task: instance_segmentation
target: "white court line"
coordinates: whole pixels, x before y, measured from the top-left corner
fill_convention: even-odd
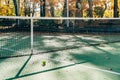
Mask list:
[[[107,73],[110,73],[115,75],[119,75],[120,77],[120,73],[119,72],[111,71],[103,69],[92,67],[87,66],[83,64],[79,64],[80,67],[81,65],[81,67],[90,69],[99,71]],[[75,64],[77,64],[76,62]],[[64,62],[65,62],[65,61],[64,60]],[[73,62],[73,64],[74,64],[74,63]]]
[[[120,73],[118,72],[106,70],[98,68],[92,67],[87,66],[82,64],[79,64],[81,67],[90,69],[99,71],[107,73],[116,74],[114,75],[119,75],[120,77]],[[40,58],[42,59],[55,60],[56,61],[63,62],[71,64],[77,64],[79,63],[75,63],[66,61],[63,61],[59,60],[61,61],[54,59],[44,58]],[[25,53],[21,51],[17,51],[10,49],[6,48],[2,48],[2,49],[11,51],[19,53]]]
[[[100,68],[90,67],[83,64],[79,64],[80,62],[76,63],[75,62],[69,62],[69,61],[61,61],[61,60],[56,60],[56,59],[49,59],[49,58],[45,58],[46,57],[42,58],[42,56],[40,57],[41,59],[53,60],[53,61],[63,62],[66,63],[70,65],[70,64],[76,64],[76,65],[79,64],[79,66],[83,67],[83,68],[88,68],[88,69],[97,70],[97,71],[101,71],[101,72],[110,73],[115,75],[119,75],[120,76],[120,73],[119,72],[111,71],[110,70],[100,69]],[[81,63],[82,63],[82,62]]]
[[[99,71],[107,73],[116,74],[114,75],[119,75],[120,77],[120,73],[118,72],[106,70],[98,68],[92,67],[87,66],[80,64],[81,67],[84,67],[90,69]]]

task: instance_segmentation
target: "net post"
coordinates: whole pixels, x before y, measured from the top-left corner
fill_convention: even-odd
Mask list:
[[[67,0],[67,18],[69,17],[69,0]],[[69,19],[67,19],[67,26],[68,28],[69,26]]]
[[[33,18],[29,19],[31,20],[31,27],[30,25],[31,29],[30,31],[31,33],[31,54],[33,54]]]

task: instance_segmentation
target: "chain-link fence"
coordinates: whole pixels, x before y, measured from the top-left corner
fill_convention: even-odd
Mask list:
[[[0,58],[14,57],[25,56],[32,54],[46,53],[63,50],[81,47],[82,46],[91,46],[98,45],[104,42],[106,43],[110,42],[114,42],[119,41],[119,38],[117,37],[114,39],[110,39],[110,35],[119,33],[120,31],[120,19],[107,19],[83,18],[44,18],[26,17],[1,17],[0,20]],[[91,40],[85,40],[80,37],[74,35],[78,34],[77,35],[81,34],[81,33],[89,35],[92,34],[93,36],[99,34],[106,34],[108,35],[108,39],[109,40],[105,41],[102,39],[101,39],[98,41],[96,41],[97,38]],[[85,43],[83,42],[86,41]],[[68,25],[69,23],[69,27]]]

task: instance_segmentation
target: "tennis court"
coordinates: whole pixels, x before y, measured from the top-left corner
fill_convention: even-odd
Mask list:
[[[10,32],[6,33],[1,33],[0,36],[0,79],[3,80],[119,80],[120,78],[120,49],[120,35],[118,34],[60,34],[52,33],[54,34],[46,33],[42,34],[38,32],[34,33],[33,44],[33,52],[31,55],[31,39],[30,32]],[[44,66],[43,62],[45,62]]]
[[[0,0],[0,80],[120,80],[120,0]]]

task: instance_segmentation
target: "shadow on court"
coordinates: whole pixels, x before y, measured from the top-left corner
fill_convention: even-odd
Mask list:
[[[35,71],[34,70],[33,66],[37,66],[35,65],[40,63],[39,62],[39,60],[36,60],[38,63],[37,63],[34,65],[30,63],[31,57],[34,57],[31,55],[30,54],[28,59],[27,59],[19,70],[14,77],[7,78],[7,80],[17,79],[19,78],[28,77],[30,76],[39,74],[44,73],[50,72],[58,70],[69,67],[75,66],[79,64],[83,64],[84,62],[84,65],[91,66],[91,65],[96,67],[102,69],[110,71],[114,71],[120,73],[120,67],[119,62],[120,64],[119,58],[120,58],[119,54],[120,50],[119,48],[120,46],[119,39],[116,38],[112,40],[119,40],[116,42],[117,41],[110,43],[104,43],[102,42],[113,41],[108,38],[99,36],[99,40],[98,37],[94,37],[95,39],[90,38],[94,36],[73,36],[73,35],[71,36],[62,37],[58,36],[39,36],[35,37],[34,44],[35,49],[39,51],[37,52],[44,52],[44,49],[46,52],[52,50],[50,51],[52,52],[48,52],[48,54],[44,53],[42,54],[40,53],[36,55],[36,59],[38,55],[44,57],[41,59],[46,59],[46,57],[48,58],[49,62],[52,62],[49,64],[55,65],[59,65],[56,67],[49,67],[49,69],[42,70],[44,69],[39,70]],[[62,61],[74,62],[74,64],[70,64],[66,65],[65,64],[61,66]],[[28,68],[28,66],[32,68],[29,69],[33,69],[33,70],[28,72],[24,72],[24,70]],[[28,43],[29,38],[26,38],[25,41],[21,42],[22,43]],[[19,42],[16,46],[21,45]],[[22,49],[27,48],[27,46],[26,46]],[[61,74],[62,74],[64,75],[65,74],[61,72]],[[14,44],[10,44],[8,45],[12,45]],[[21,39],[22,37],[18,38]],[[33,62],[35,62],[34,59]],[[23,71],[24,73],[24,74],[22,73]],[[66,45],[69,44],[71,45]],[[72,42],[72,46],[71,44]],[[107,76],[106,74],[105,76]],[[115,80],[117,80],[116,78]],[[56,45],[53,45],[54,44]],[[78,46],[75,46],[76,45]],[[19,51],[19,48],[18,49]],[[53,50],[53,53],[52,51]]]
[[[2,36],[0,38],[0,44],[1,42],[0,49],[0,58],[3,58],[9,56],[9,57],[12,56],[21,55],[26,54],[27,51],[30,50],[30,34],[29,36],[27,32],[27,34],[23,33],[16,33],[12,32],[14,33],[2,33]]]
[[[67,65],[63,66],[60,66],[58,67],[45,70],[32,73],[19,76],[20,72],[22,72],[22,71],[30,58],[25,62],[25,63],[16,76],[12,78],[7,79],[5,80],[9,80],[21,78],[34,75],[42,73],[44,73],[57,70],[64,68],[70,67],[73,66],[84,63],[86,62],[81,62]]]

